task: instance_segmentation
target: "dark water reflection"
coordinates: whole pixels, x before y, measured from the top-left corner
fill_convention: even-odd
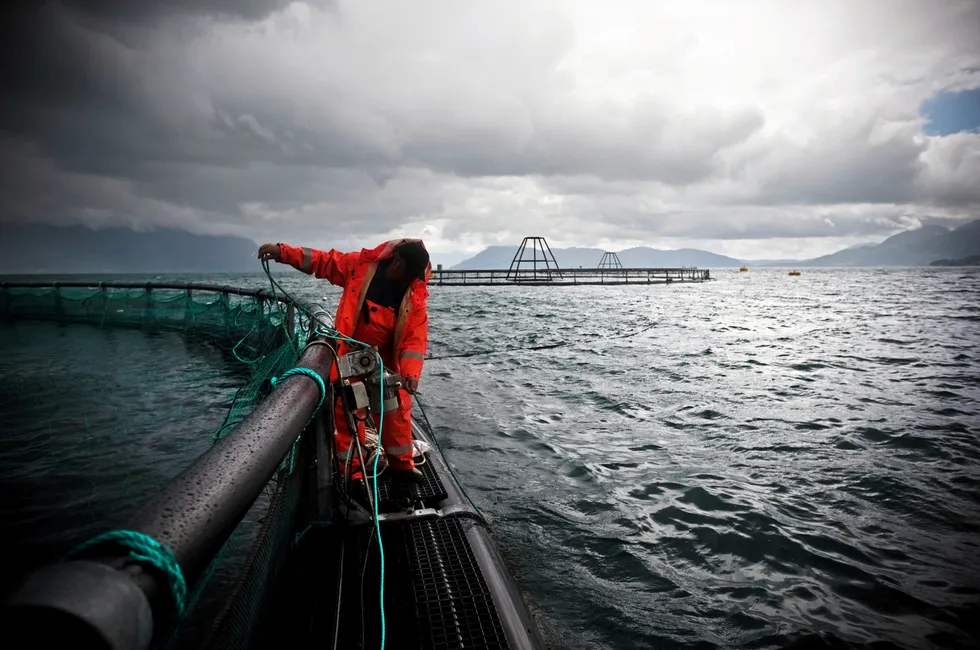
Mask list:
[[[477,504],[491,517],[502,549],[546,630],[562,648],[859,647],[976,647],[980,594],[980,273],[960,269],[808,270],[799,277],[754,269],[749,273],[719,271],[711,284],[664,287],[431,289],[431,355],[569,342],[552,350],[429,361],[421,395],[450,459]],[[149,341],[140,333],[45,335],[46,345],[32,343],[34,332],[3,329],[2,406],[7,419],[3,453],[4,516],[53,548],[61,537],[50,521],[75,532],[124,512],[128,497],[161,481],[206,447],[210,430],[219,423],[235,386],[218,361],[171,337]],[[333,307],[336,290],[280,267],[285,286]],[[262,276],[208,278],[223,283],[262,286]],[[117,412],[133,398],[140,403],[122,430]],[[652,325],[634,338],[607,340]],[[165,345],[168,361],[155,363]]]

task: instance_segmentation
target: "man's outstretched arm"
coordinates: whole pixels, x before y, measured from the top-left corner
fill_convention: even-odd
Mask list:
[[[322,279],[327,279],[333,284],[341,287],[345,285],[349,271],[357,260],[358,253],[345,253],[332,249],[327,252],[307,247],[296,247],[280,243],[278,244],[265,244],[260,248],[258,257],[263,260],[272,259],[278,262],[292,266],[298,270]]]

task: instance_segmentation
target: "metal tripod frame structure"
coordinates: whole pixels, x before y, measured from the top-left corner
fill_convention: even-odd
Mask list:
[[[563,277],[557,262],[545,238],[541,237],[524,237],[514,257],[508,270],[507,279],[514,282],[552,280],[556,275],[559,279]],[[522,264],[531,265],[531,269],[521,269]],[[530,259],[527,254],[529,246],[531,251]]]
[[[600,273],[616,277],[626,275],[624,268],[616,252],[604,252],[597,268]]]
[[[604,252],[597,268],[601,270],[620,270],[624,268],[616,252]]]

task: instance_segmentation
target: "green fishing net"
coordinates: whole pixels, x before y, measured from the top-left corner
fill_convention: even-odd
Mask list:
[[[182,331],[189,337],[208,341],[229,356],[246,378],[222,424],[213,434],[216,439],[224,435],[253,410],[270,388],[270,379],[295,365],[303,336],[308,324],[304,314],[274,299],[270,292],[240,292],[231,287],[226,290],[153,286],[131,287],[115,286],[104,284],[91,287],[65,286],[21,286],[6,284],[0,287],[0,317],[12,320],[40,320],[73,324],[85,323],[97,326]]]
[[[85,324],[97,327],[176,331],[225,355],[232,370],[240,375],[242,381],[220,426],[212,434],[215,442],[232,431],[272,389],[271,380],[295,366],[309,330],[309,317],[298,308],[276,300],[270,291],[248,291],[232,288],[167,285],[127,285],[106,283],[83,286],[68,284],[31,285],[0,283],[0,321],[53,321],[70,327]],[[304,473],[288,471],[289,462],[284,462],[204,577],[192,586],[192,608],[177,630],[161,647],[175,648],[198,647],[247,648],[269,590],[269,582],[275,578],[291,547]]]

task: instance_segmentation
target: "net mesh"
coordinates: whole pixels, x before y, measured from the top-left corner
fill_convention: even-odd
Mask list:
[[[32,320],[53,321],[67,325],[86,324],[95,326],[177,331],[220,352],[241,375],[241,383],[220,426],[211,435],[220,440],[250,413],[272,389],[270,380],[296,365],[310,322],[303,311],[274,299],[270,292],[246,292],[232,288],[158,285],[30,286],[0,284],[0,318],[10,321]],[[275,579],[292,541],[301,493],[302,471],[289,472],[288,456],[207,572],[193,587],[191,609],[177,629],[157,647],[176,648],[201,647],[247,648],[270,582]],[[299,445],[297,467],[303,467],[304,445]]]
[[[302,336],[308,328],[304,314],[275,300],[269,293],[245,293],[230,289],[211,289],[144,286],[140,287],[103,285],[91,287],[58,286],[38,287],[21,287],[5,284],[0,289],[0,315],[8,319],[53,321],[65,323],[85,323],[102,327],[140,328],[183,331],[188,336],[210,343],[238,366],[245,380],[238,391],[222,425],[214,432],[215,439],[222,437],[254,409],[271,387],[269,380],[295,365]]]

